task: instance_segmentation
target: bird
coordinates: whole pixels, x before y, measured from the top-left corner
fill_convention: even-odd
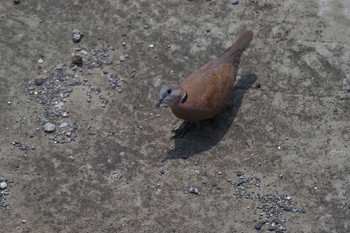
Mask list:
[[[159,98],[155,106],[158,107],[163,104],[168,105],[175,116],[183,120],[187,123],[197,122],[213,118],[221,112],[227,100],[235,81],[241,56],[250,43],[253,38],[254,34],[250,29],[241,33],[235,42],[220,56],[216,59],[207,63],[198,70],[194,72],[186,78],[181,83],[171,83],[163,85],[160,90]],[[178,129],[178,132],[173,130],[177,136],[185,133],[186,129]]]

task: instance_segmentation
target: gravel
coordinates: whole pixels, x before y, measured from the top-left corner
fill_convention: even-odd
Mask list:
[[[9,209],[9,205],[6,201],[5,199],[8,194],[9,196],[8,187],[8,182],[5,180],[0,179],[0,206],[6,209]]]
[[[288,194],[270,193],[266,190],[262,190],[260,178],[254,175],[246,175],[239,171],[236,172],[237,177],[237,181],[232,183],[237,191],[234,194],[237,199],[248,199],[254,201],[259,213],[258,220],[254,223],[254,228],[258,230],[262,229],[263,225],[267,224],[267,230],[270,231],[282,232],[285,231],[285,227],[286,221],[285,214],[288,213],[294,214],[301,213],[305,213],[304,209],[297,206],[297,202],[293,201],[293,199]]]
[[[29,149],[29,145],[26,144],[19,141],[19,140],[16,139],[11,142],[11,144],[15,146],[17,148],[24,151]]]
[[[33,80],[28,82],[26,86],[29,96],[29,101],[41,104],[43,109],[43,114],[37,116],[37,122],[42,125],[44,132],[49,133],[48,138],[56,143],[69,143],[76,140],[78,129],[78,125],[74,117],[74,108],[72,112],[65,104],[73,92],[80,86],[85,90],[87,98],[86,101],[91,104],[93,95],[97,95],[101,107],[105,107],[109,103],[108,92],[100,87],[94,87],[92,83],[94,79],[101,78],[101,71],[104,67],[112,64],[111,56],[115,49],[110,44],[105,44],[100,47],[84,48],[86,47],[77,47],[67,63],[56,64],[46,69],[40,68],[37,75]],[[116,89],[119,84],[117,75],[104,70],[102,76],[105,77],[111,89]],[[75,31],[71,34],[78,35],[83,35],[80,31]]]

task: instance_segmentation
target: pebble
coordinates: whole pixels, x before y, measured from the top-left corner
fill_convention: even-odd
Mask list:
[[[257,222],[256,222],[254,226],[256,228],[254,229],[261,230],[262,226],[267,223],[265,222],[267,221],[259,221]]]
[[[72,53],[71,57],[72,59],[72,64],[79,65],[81,65],[83,62],[83,60],[82,56],[76,53]]]
[[[239,186],[245,183],[246,181],[243,179],[239,179],[236,184],[238,186]]]
[[[233,5],[237,5],[239,2],[239,0],[231,0],[231,2]]]
[[[277,226],[275,225],[270,224],[269,226],[268,224],[268,229],[269,231],[273,231],[277,230]]]
[[[44,61],[41,57],[38,61],[39,64],[42,64]]]
[[[23,224],[27,223],[27,220],[23,219],[22,222]]]
[[[255,87],[256,89],[260,89],[261,87],[261,83],[258,81],[256,81]]]
[[[56,127],[56,125],[50,122],[46,122],[48,123],[45,123],[44,127],[44,131],[47,132],[49,132],[50,133],[55,131]]]
[[[68,124],[66,122],[62,122],[59,127],[62,128],[66,127]]]
[[[1,181],[3,182],[0,182],[0,189],[6,189],[8,186],[6,182],[5,181]]]
[[[162,167],[159,172],[160,172],[160,176],[161,175],[165,174],[165,171]]]
[[[78,29],[74,29],[72,32],[72,39],[74,43],[76,43],[80,42],[81,38],[83,37],[83,33],[79,30]]]
[[[194,187],[193,188],[192,186],[188,188],[188,192],[194,194],[198,195],[199,193],[199,192],[198,188]]]
[[[119,57],[119,59],[121,62],[125,61],[125,57],[126,56],[122,55]]]
[[[45,81],[46,80],[42,78],[38,78],[34,80],[35,85],[38,86],[42,85]]]

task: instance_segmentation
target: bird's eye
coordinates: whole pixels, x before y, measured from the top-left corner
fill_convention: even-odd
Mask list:
[[[170,89],[168,89],[167,92],[169,94],[171,94],[172,90]]]

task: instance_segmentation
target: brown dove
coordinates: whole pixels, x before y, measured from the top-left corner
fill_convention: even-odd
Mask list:
[[[240,61],[240,57],[249,44],[253,37],[253,31],[246,31],[241,33],[235,43],[229,48],[217,59],[206,64],[197,71],[191,74],[179,84],[167,84],[162,86],[159,99],[156,105],[158,107],[162,104],[168,105],[171,109],[175,116],[189,122],[197,122],[215,117],[223,108],[231,90],[234,84]]]

